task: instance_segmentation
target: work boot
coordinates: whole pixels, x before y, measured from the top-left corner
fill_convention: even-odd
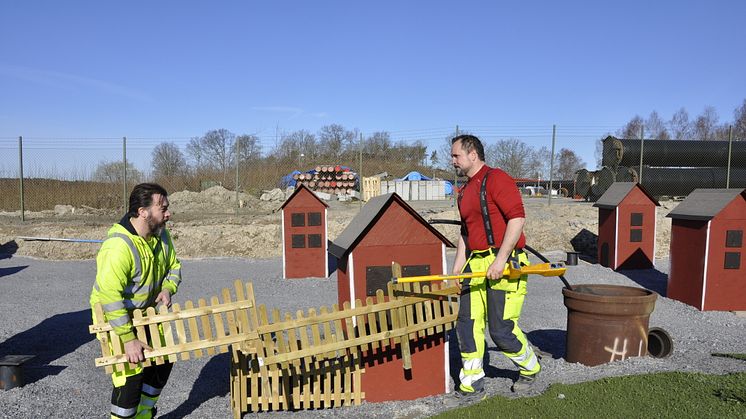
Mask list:
[[[519,393],[527,391],[532,388],[532,387],[537,380],[538,373],[533,375],[519,375],[518,379],[514,382],[510,390],[515,393]]]
[[[484,389],[483,379],[478,380],[472,385],[473,391],[465,391],[459,387],[452,393],[443,400],[447,407],[457,407],[457,406],[475,403],[480,401],[486,399],[487,395]]]

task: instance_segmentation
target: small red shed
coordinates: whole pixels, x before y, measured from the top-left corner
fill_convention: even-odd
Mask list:
[[[283,278],[327,277],[329,274],[327,254],[328,250],[327,235],[327,204],[319,198],[307,187],[299,183],[293,194],[282,204],[283,270]]]
[[[632,182],[614,182],[593,206],[599,208],[598,247],[598,260],[600,265],[614,269],[645,269],[654,267],[656,236],[656,207],[661,205],[640,184]]]
[[[746,288],[743,283],[746,278],[746,262],[744,258],[744,230],[746,230],[746,190],[738,189],[696,189],[683,201],[666,216],[672,218],[670,250],[670,271],[667,287],[667,297],[678,300],[702,310],[726,310],[739,311],[746,310]]]
[[[367,296],[374,296],[377,289],[386,290],[391,274],[392,260],[401,264],[404,276],[442,274],[447,271],[446,247],[455,247],[450,241],[426,221],[396,193],[372,197],[343,232],[330,245],[330,253],[337,258],[338,301],[340,308],[346,300],[354,307],[356,299],[365,300]],[[442,394],[448,391],[449,368],[447,333],[417,339],[411,346],[412,358],[412,369],[405,375],[400,355],[369,353],[365,361],[365,372],[362,376],[362,388],[368,401],[410,400],[431,395]]]

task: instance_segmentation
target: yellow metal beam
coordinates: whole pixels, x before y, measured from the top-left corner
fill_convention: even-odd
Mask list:
[[[546,263],[536,264],[528,266],[522,266],[516,261],[509,261],[503,273],[503,278],[514,279],[520,278],[523,275],[538,275],[546,277],[561,276],[567,271],[564,262]],[[409,283],[414,282],[463,279],[479,277],[485,277],[487,272],[474,272],[451,275],[431,275],[404,277],[401,276],[401,267],[397,262],[392,262],[393,283]]]

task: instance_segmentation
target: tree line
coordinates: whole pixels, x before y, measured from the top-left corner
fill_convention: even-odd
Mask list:
[[[619,130],[617,131],[617,135],[622,138],[640,138],[641,132],[646,139],[675,140],[725,141],[729,139],[730,134],[734,140],[746,140],[746,98],[743,103],[734,109],[734,121],[720,123],[720,118],[714,107],[706,106],[696,118],[690,118],[688,111],[683,107],[676,111],[669,120],[664,121],[654,109],[646,119],[636,115]]]
[[[223,128],[207,131],[204,135],[191,138],[183,150],[174,142],[162,142],[152,150],[151,167],[153,178],[205,177],[208,173],[210,178],[227,184],[236,165],[244,166],[304,169],[302,165],[315,164],[321,159],[334,164],[357,163],[362,155],[369,171],[384,171],[393,164],[400,170],[429,170],[444,177],[452,170],[450,162],[450,139],[465,132],[451,132],[443,143],[429,154],[424,141],[394,141],[389,132],[383,130],[364,136],[356,129],[348,129],[339,124],[329,124],[314,132],[300,130],[278,134],[276,141],[267,153],[263,153],[259,138],[253,134],[236,134]],[[666,121],[654,110],[645,118],[635,115],[614,134],[621,138],[638,138],[642,132],[646,139],[671,140],[727,140],[730,134],[736,140],[746,140],[746,99],[734,111],[734,121],[722,123],[715,109],[708,105],[696,118],[690,118],[688,111],[682,107]],[[488,165],[501,168],[515,178],[549,178],[551,164],[553,160],[552,179],[565,180],[571,179],[576,171],[586,167],[586,163],[571,149],[563,148],[554,154],[545,146],[535,148],[516,138],[500,138],[485,141],[485,157]],[[120,162],[100,163],[93,175],[94,180],[109,182],[120,182],[124,165]],[[128,163],[127,178],[135,182],[144,178],[144,174]],[[601,141],[596,141],[596,156],[600,165]]]

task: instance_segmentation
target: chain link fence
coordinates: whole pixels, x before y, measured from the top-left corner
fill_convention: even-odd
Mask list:
[[[505,170],[514,177],[525,196],[554,196],[595,200],[615,181],[638,181],[654,196],[685,196],[695,188],[746,188],[746,141],[681,141],[645,139],[620,139],[606,135],[615,127],[589,126],[465,126],[363,134],[337,127],[337,131],[313,133],[298,131],[288,134],[237,136],[225,130],[211,131],[201,137],[141,138],[114,137],[98,138],[60,138],[0,137],[0,210],[24,217],[27,212],[53,211],[56,205],[116,211],[124,211],[131,188],[139,182],[158,182],[171,193],[182,191],[201,192],[215,188],[227,191],[225,201],[214,213],[226,213],[226,209],[240,213],[248,199],[257,199],[263,192],[277,188],[284,189],[300,182],[330,196],[359,196],[363,178],[374,176],[384,182],[405,178],[442,180],[451,185],[459,182],[450,163],[450,137],[468,132],[477,136],[484,142],[487,163]],[[437,199],[454,199],[447,192]],[[376,196],[376,191],[368,191],[368,196]]]

